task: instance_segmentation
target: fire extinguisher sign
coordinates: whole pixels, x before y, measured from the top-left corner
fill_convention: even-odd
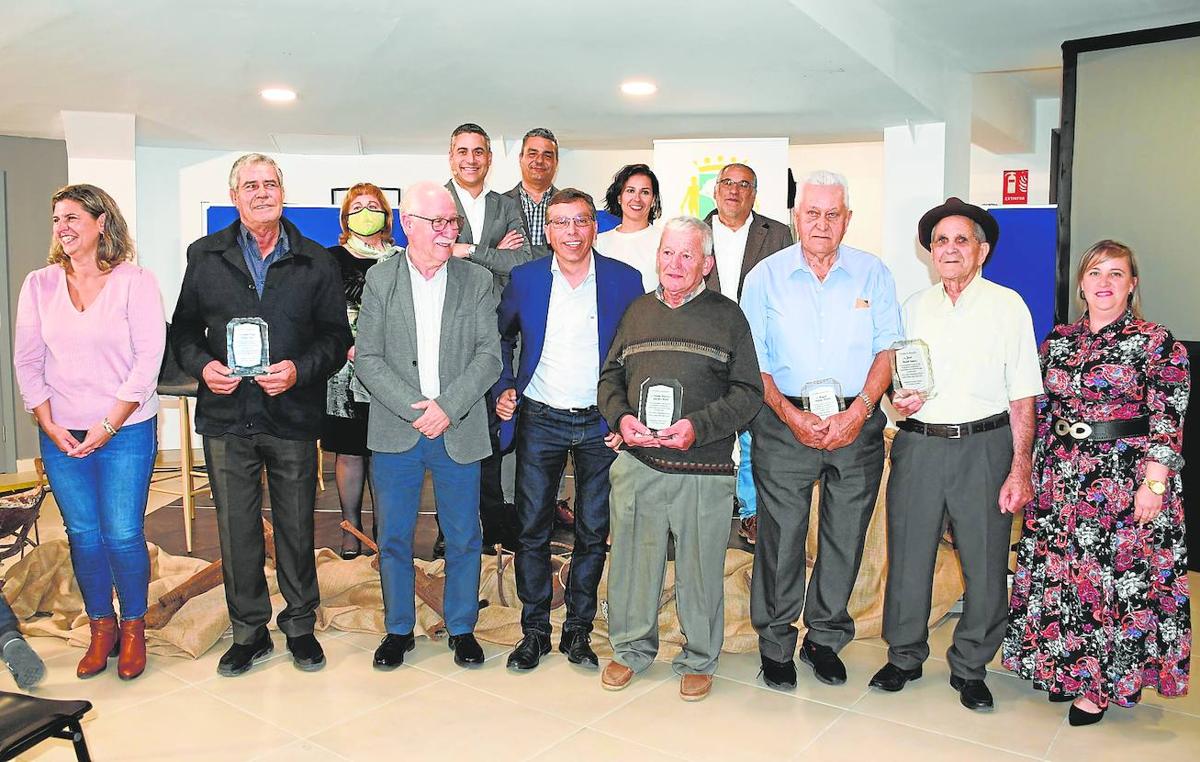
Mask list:
[[[1014,204],[1028,204],[1029,170],[1025,169],[1019,170],[1004,170],[1003,175],[1003,204],[1007,205]]]

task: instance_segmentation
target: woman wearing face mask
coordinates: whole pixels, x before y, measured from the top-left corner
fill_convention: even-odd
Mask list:
[[[150,271],[133,264],[134,246],[116,201],[93,185],[70,185],[52,196],[52,239],[47,267],[31,272],[21,287],[15,330],[14,361],[17,381],[26,409],[33,413],[40,430],[40,454],[66,529],[73,569],[89,620],[90,646],[76,668],[78,678],[90,678],[105,670],[110,657],[119,654],[118,673],[123,680],[138,677],[146,667],[145,621],[150,567],[143,530],[149,484],[157,449],[157,380],[165,345],[165,318],[158,284]],[[112,602],[115,587],[120,606],[120,625]]]
[[[1026,507],[1010,604],[1010,618],[1003,650],[1004,666],[1046,691],[1051,701],[1072,702],[1068,722],[1074,726],[1097,723],[1111,704],[1130,708],[1140,701],[1145,687],[1166,697],[1187,694],[1191,640],[1185,532],[1181,490],[1183,419],[1190,394],[1187,350],[1163,326],[1143,320],[1139,305],[1137,260],[1128,246],[1106,239],[1083,253],[1077,275],[1077,291],[1087,310],[1075,323],[1056,326],[1040,348],[1046,394],[1038,398],[1033,471],[1035,499]]]
[[[347,363],[328,381],[327,406],[321,438],[322,448],[335,456],[335,476],[343,518],[358,529],[362,529],[361,510],[369,463],[369,451],[366,444],[369,397],[354,375],[355,346],[347,351]],[[342,203],[340,217],[343,231],[340,237],[340,245],[328,249],[340,266],[346,299],[347,313],[352,332],[356,332],[357,321],[367,270],[377,262],[389,257],[398,250],[392,239],[392,210],[382,191],[371,183],[359,183],[350,188]],[[341,557],[352,560],[361,553],[360,542],[349,533],[342,533]]]
[[[659,195],[659,180],[646,164],[633,164],[625,166],[616,173],[605,195],[605,210],[620,218],[621,222],[617,227],[596,237],[595,248],[602,254],[633,266],[641,273],[644,289],[648,292],[656,290],[659,281],[656,269],[657,252],[661,231],[653,222],[661,216],[661,203]]]

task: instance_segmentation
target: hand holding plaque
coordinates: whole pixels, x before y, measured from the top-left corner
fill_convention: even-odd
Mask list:
[[[269,348],[268,325],[263,319],[256,317],[232,318],[227,325],[227,365],[230,369],[232,376],[244,377],[264,375],[269,364]]]
[[[682,385],[677,379],[647,378],[642,383],[640,389],[638,419],[648,428],[655,433],[672,425],[681,417],[683,389]]]
[[[893,382],[896,389],[918,394],[924,401],[935,396],[933,373],[930,350],[928,346],[922,339],[897,341],[893,346],[892,364]]]
[[[845,409],[845,405],[841,387],[839,382],[831,377],[808,382],[802,387],[801,395],[807,402],[807,410],[823,420],[828,418]]]

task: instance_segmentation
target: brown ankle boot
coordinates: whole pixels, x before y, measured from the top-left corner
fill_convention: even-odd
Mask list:
[[[120,653],[118,661],[118,675],[123,680],[130,680],[136,678],[144,671],[147,661],[145,637],[145,622],[143,618],[127,620],[122,620],[120,624]]]
[[[77,666],[77,677],[84,679],[92,677],[102,672],[106,669],[108,658],[117,655],[117,621],[115,615],[96,619],[89,619],[89,625],[91,638],[89,646],[85,654]]]

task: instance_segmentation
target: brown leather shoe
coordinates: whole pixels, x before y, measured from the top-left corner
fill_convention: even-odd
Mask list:
[[[142,674],[145,669],[147,662],[145,635],[145,622],[143,618],[124,620],[120,622],[120,652],[118,660],[118,676],[123,680],[131,680]]]
[[[607,690],[616,691],[624,689],[630,682],[633,678],[635,673],[628,667],[619,663],[614,660],[609,663],[602,672],[601,679],[602,687]]]
[[[86,679],[94,676],[102,672],[106,669],[108,659],[118,654],[117,631],[116,615],[97,619],[89,619],[90,637],[90,644],[82,659],[78,662],[77,671],[77,678]]]
[[[755,545],[757,538],[757,516],[753,515],[740,519],[737,532],[739,536],[746,540],[749,545]]]
[[[707,697],[711,690],[713,679],[711,675],[703,674],[685,674],[681,676],[680,687],[680,697],[685,701],[698,701]]]

